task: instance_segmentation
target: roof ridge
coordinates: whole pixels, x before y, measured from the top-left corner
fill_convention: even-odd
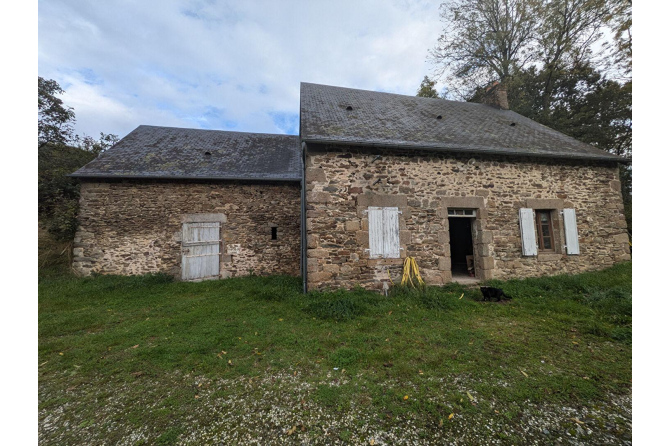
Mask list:
[[[315,86],[332,88],[344,90],[360,91],[360,92],[380,94],[398,96],[406,98],[413,98],[421,101],[425,100],[430,101],[441,101],[449,103],[464,104],[468,104],[484,106],[491,108],[490,106],[477,102],[463,101],[453,100],[441,98],[431,98],[413,95],[404,94],[396,93],[374,90],[368,90],[364,89],[347,87],[335,86],[325,84],[321,84],[306,82],[301,82],[301,85],[311,85]],[[502,111],[513,111],[511,110],[499,110]]]
[[[299,135],[285,134],[272,133],[256,132],[249,132],[237,131],[214,129],[201,129],[186,127],[164,126],[153,125],[147,124],[140,124],[135,129],[131,131],[131,133],[136,130],[142,127],[149,127],[158,129],[181,130],[185,130],[203,132],[218,132],[230,134],[251,135],[276,136],[289,137],[299,137]]]

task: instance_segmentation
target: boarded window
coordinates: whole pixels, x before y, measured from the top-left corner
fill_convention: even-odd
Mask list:
[[[567,254],[572,255],[576,255],[580,254],[579,246],[577,229],[576,214],[575,209],[568,208],[563,210],[564,224],[566,242]]]
[[[220,222],[189,222],[183,223],[182,242],[182,280],[195,280],[209,278],[214,278],[219,276],[220,257]]]
[[[369,242],[370,258],[400,258],[399,226],[398,221],[398,216],[399,212],[397,207],[368,207],[368,214]]]
[[[522,256],[537,256],[537,249],[534,214],[533,216],[533,210],[529,208],[521,208],[519,211],[519,218],[521,234],[522,250]]]

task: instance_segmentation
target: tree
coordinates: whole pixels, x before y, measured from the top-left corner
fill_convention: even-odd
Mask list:
[[[555,74],[555,88],[546,113],[540,87],[546,83],[547,70],[538,70],[534,67],[519,72],[507,85],[510,109],[568,135],[612,153],[626,157],[631,156],[632,144],[632,82],[621,83],[608,79],[587,63],[576,63],[571,67]]]
[[[56,81],[38,77],[38,217],[41,223],[56,240],[65,242],[72,241],[77,227],[77,218],[79,198],[79,182],[67,176],[93,159],[118,141],[118,135],[101,133],[98,141],[89,136],[80,137],[74,134],[75,113],[72,108],[64,105],[62,100],[56,96],[65,93]]]
[[[544,107],[546,111],[553,92],[554,80],[558,72],[574,63],[594,62],[592,47],[602,36],[602,30],[605,24],[625,17],[625,12],[610,13],[610,4],[627,0],[449,0],[441,6],[440,15],[445,25],[436,47],[428,54],[436,66],[437,74],[458,90],[462,97],[469,97],[478,88],[484,87],[495,81],[505,83],[520,70],[534,65],[545,71],[545,83],[542,87]]]
[[[429,58],[436,64],[438,77],[447,77],[448,85],[463,98],[470,96],[476,89],[497,80],[503,82],[533,58],[533,45],[538,26],[537,11],[539,0],[450,0],[440,6],[440,17],[445,26],[436,46],[429,52]]]
[[[591,47],[602,35],[601,30],[607,16],[607,0],[551,0],[543,2],[543,14],[538,29],[537,59],[542,63],[545,78],[543,87],[542,102],[543,112],[548,113],[550,103],[554,93],[554,86],[557,75],[562,70],[571,65],[582,64],[587,61],[591,53]]]
[[[55,80],[46,80],[42,77],[38,77],[38,145],[43,146],[47,144],[66,144],[74,139],[74,129],[75,117],[74,110],[70,107],[64,106],[62,100],[56,96],[65,92]]]
[[[615,65],[629,76],[631,72],[632,48],[632,0],[447,0],[440,6],[440,16],[445,25],[436,47],[428,53],[436,67],[436,73],[464,99],[477,100],[485,89],[495,81],[502,82],[507,89],[510,109],[582,141],[616,154],[630,158],[632,147],[632,79],[625,77],[620,83],[602,74]],[[626,167],[619,170],[628,218],[632,193],[632,168]],[[592,50],[602,36],[605,25],[613,30],[610,45],[611,53],[604,52],[606,65]]]
[[[435,88],[436,82],[429,79],[428,76],[424,76],[424,78],[420,85],[419,89],[417,91],[417,97],[439,98],[440,96]]]
[[[555,88],[547,109],[544,105],[544,99],[540,89],[546,84],[547,71],[532,67],[520,71],[507,85],[510,109],[568,135],[614,154],[628,158],[632,157],[632,81],[622,83],[609,79],[587,63],[575,63],[568,69],[564,69],[555,73]],[[625,214],[627,219],[629,231],[632,231],[632,166],[620,166],[620,174]]]
[[[118,135],[112,134],[106,134],[101,132],[98,140],[96,140],[92,137],[88,136],[84,136],[83,138],[76,137],[78,147],[88,152],[95,153],[93,154],[98,155],[103,152],[110,148],[119,141]]]
[[[614,34],[613,41],[614,45],[609,45],[611,49],[610,57],[612,61],[612,65],[619,68],[623,71],[624,77],[629,80],[632,72],[632,0],[610,0],[608,8],[610,12],[606,17],[606,22]]]

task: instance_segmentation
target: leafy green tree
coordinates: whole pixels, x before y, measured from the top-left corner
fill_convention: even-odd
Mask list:
[[[73,109],[64,105],[62,100],[56,96],[64,93],[64,91],[56,81],[38,77],[38,145],[41,146],[48,144],[66,144],[70,142],[74,139],[74,131],[75,115]]]
[[[507,85],[509,105],[512,110],[582,141],[621,156],[630,156],[632,148],[632,82],[621,83],[608,79],[588,64],[577,63],[570,68],[553,73],[555,80],[554,94],[550,97],[549,113],[545,113],[544,99],[540,87],[545,84],[548,74],[547,70],[538,70],[534,67],[521,71]]]
[[[101,132],[98,140],[96,140],[92,137],[88,136],[85,136],[82,138],[77,137],[77,146],[85,151],[93,153],[97,155],[105,151],[110,148],[119,141],[118,135],[112,134],[106,134]]]
[[[51,235],[58,241],[72,241],[77,227],[77,219],[79,195],[79,182],[67,176],[96,157],[95,153],[77,147],[47,144],[38,148],[38,216],[41,226],[46,228]]]
[[[424,76],[424,78],[421,83],[419,88],[417,91],[417,97],[439,98],[440,96],[435,88],[436,82],[429,79],[428,76]]]
[[[572,67],[553,72],[555,87],[548,108],[545,108],[542,86],[546,84],[548,74],[547,70],[539,70],[533,67],[520,71],[507,85],[509,104],[512,110],[568,135],[614,154],[628,158],[632,158],[632,81],[621,83],[608,79],[587,63],[575,63]],[[632,166],[621,166],[620,173],[625,210],[629,229],[632,232]]]
[[[101,133],[98,140],[89,136],[79,137],[74,134],[75,113],[72,108],[64,105],[62,100],[56,95],[64,94],[63,90],[56,81],[38,77],[38,216],[40,223],[56,240],[65,242],[72,241],[77,227],[77,218],[79,198],[79,182],[67,176],[93,159],[118,141],[117,135]]]

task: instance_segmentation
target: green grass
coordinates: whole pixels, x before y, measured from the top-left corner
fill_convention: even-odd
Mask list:
[[[155,396],[158,406],[148,421],[145,414],[127,411],[124,423],[150,423],[157,431],[153,443],[172,444],[189,428],[184,420],[193,408],[198,389],[169,390],[175,371],[209,379],[254,379],[280,372],[294,374],[317,386],[310,399],[331,411],[345,411],[353,403],[391,419],[414,414],[428,427],[452,413],[493,412],[492,403],[506,407],[503,416],[515,419],[523,402],[585,404],[605,400],[608,394],[630,393],[632,347],[631,263],[625,263],[600,272],[571,276],[489,282],[514,298],[504,303],[482,302],[478,290],[455,285],[428,288],[423,292],[396,288],[386,297],[361,289],[302,295],[300,279],[288,277],[252,277],[197,283],[176,282],[164,275],[126,277],[104,276],[80,278],[42,274],[39,286],[39,383],[46,396],[40,398],[40,410],[48,410],[68,402],[67,390],[99,379],[139,394],[149,382],[160,389]],[[79,402],[91,412],[79,418],[83,428],[96,422],[96,412],[106,395],[89,395],[90,401]],[[469,393],[477,399],[475,406],[460,386],[444,384],[467,379]],[[335,379],[347,380],[335,388],[328,385]],[[234,389],[221,389],[222,395],[234,394]],[[348,437],[351,433],[345,430],[338,435]]]

